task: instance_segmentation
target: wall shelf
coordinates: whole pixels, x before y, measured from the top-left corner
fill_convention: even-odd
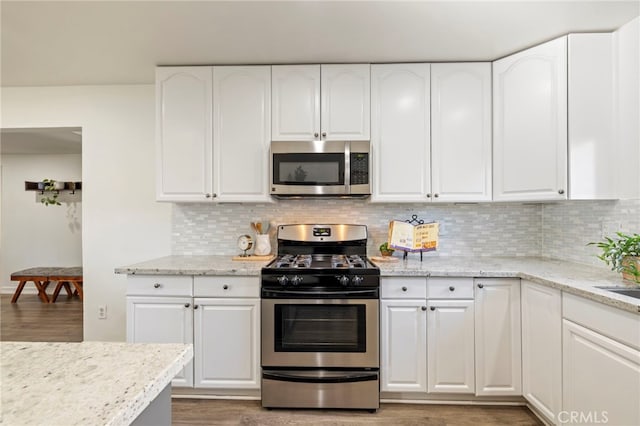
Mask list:
[[[67,191],[71,194],[75,194],[76,191],[82,191],[82,182],[78,182],[64,181],[64,188],[57,190],[51,191],[45,191],[47,192],[56,192],[60,193],[62,191]],[[42,193],[45,192],[42,188],[44,182],[37,182],[25,181],[25,191],[38,191]]]

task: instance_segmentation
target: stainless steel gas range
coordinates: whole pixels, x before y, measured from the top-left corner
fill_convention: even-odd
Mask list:
[[[278,257],[261,270],[262,324],[262,407],[341,408],[349,408],[375,410],[379,408],[379,294],[380,272],[366,257],[367,230],[365,225],[284,225],[278,227]]]

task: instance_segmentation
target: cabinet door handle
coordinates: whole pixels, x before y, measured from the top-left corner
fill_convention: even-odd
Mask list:
[[[319,135],[318,131],[317,133],[316,131],[314,134],[314,138],[315,136],[317,138]]]
[[[559,189],[558,192],[560,195],[564,194],[564,190],[563,189]]]
[[[426,306],[422,306],[421,309],[422,311],[426,311],[427,309],[427,307]]]
[[[455,287],[454,286],[450,286],[449,289],[449,290],[453,292],[455,289]]]
[[[156,289],[161,287],[161,284],[160,283],[156,283],[152,286],[155,288],[156,288]]]
[[[431,311],[435,311],[436,309],[436,307],[432,306],[430,308]]]
[[[190,303],[185,303],[184,306],[186,308],[188,308],[190,305]]]
[[[480,283],[476,286],[478,286],[478,288],[482,289],[484,286],[484,284]]]
[[[427,198],[431,198],[431,194],[429,193],[427,193],[426,196]]]
[[[322,137],[326,137],[327,135],[327,133],[326,132],[322,132]]]
[[[403,292],[406,292],[407,291],[407,287],[405,286],[403,286],[402,289]]]
[[[194,309],[198,309],[199,305],[194,305]]]
[[[211,198],[211,194],[208,193],[206,194],[205,195],[206,198]]]
[[[223,284],[223,289],[226,290],[230,287],[226,284],[224,286]]]
[[[438,198],[439,196],[438,192],[437,194],[436,192],[434,195],[435,198]]]
[[[216,198],[217,196],[216,192],[215,194],[214,192],[212,195],[213,198]]]

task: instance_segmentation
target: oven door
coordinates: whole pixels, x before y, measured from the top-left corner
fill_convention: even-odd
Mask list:
[[[262,367],[297,367],[320,368],[336,367],[379,368],[379,299],[262,299]]]
[[[346,143],[341,141],[320,141],[306,142],[302,141],[290,142],[274,141],[271,145],[271,195],[337,195],[349,193],[349,179]]]

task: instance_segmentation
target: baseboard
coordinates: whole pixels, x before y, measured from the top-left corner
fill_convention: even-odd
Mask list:
[[[37,295],[38,293],[33,283],[28,283],[23,289],[23,290],[20,295],[25,294],[30,294]],[[6,286],[0,287],[0,294],[6,294],[13,295],[15,292],[17,284],[13,286]]]

